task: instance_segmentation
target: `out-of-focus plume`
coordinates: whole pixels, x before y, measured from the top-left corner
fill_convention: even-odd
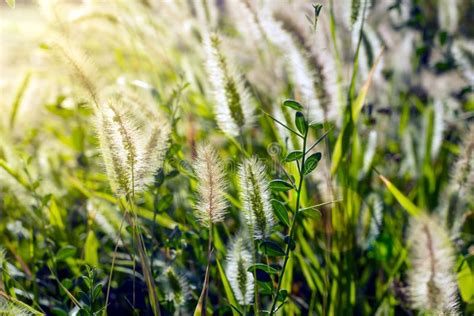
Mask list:
[[[226,274],[237,301],[242,305],[248,305],[252,303],[254,290],[254,277],[252,273],[247,270],[253,262],[251,251],[247,246],[250,242],[244,237],[243,233],[240,233],[233,241],[228,251],[227,259]]]
[[[456,314],[458,305],[457,298],[457,289],[454,271],[454,256],[452,247],[447,233],[441,225],[433,218],[427,215],[423,215],[417,218],[413,218],[409,232],[409,242],[412,246],[410,257],[412,266],[409,272],[409,286],[408,290],[412,306],[416,309],[425,312],[437,314]]]
[[[231,66],[226,57],[221,50],[221,41],[218,35],[214,34],[207,34],[204,40],[204,44],[206,51],[206,65],[209,78],[213,91],[215,104],[214,109],[219,127],[227,134],[231,136],[237,136],[243,131],[251,127],[254,120],[254,106],[251,101],[249,93],[245,87],[240,77],[237,73]]]

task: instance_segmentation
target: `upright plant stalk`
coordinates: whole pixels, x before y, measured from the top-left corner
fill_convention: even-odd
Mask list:
[[[138,216],[134,208],[135,204],[135,193],[141,191],[152,181],[155,171],[162,166],[165,151],[167,147],[169,132],[169,125],[165,120],[158,129],[155,120],[159,118],[152,116],[152,120],[144,122],[137,117],[130,104],[121,102],[120,99],[112,99],[107,103],[103,104],[96,113],[97,132],[100,146],[111,188],[120,200],[119,206],[124,214],[124,218],[133,228],[132,247],[136,241],[143,272],[149,293],[150,304],[154,315],[160,315],[159,305],[155,286],[139,226],[137,231]],[[112,260],[112,265],[107,292],[106,303],[104,314],[106,313],[117,249],[120,232],[119,233]],[[135,260],[133,257],[134,272],[133,301],[135,301]]]
[[[254,314],[258,316],[260,308],[259,307],[258,282],[255,282],[254,291]],[[257,243],[258,242],[254,241],[254,249],[253,254],[254,258],[254,262],[257,262],[258,253],[257,252]],[[254,268],[253,274],[254,280],[257,280],[256,268],[255,270]]]
[[[205,316],[207,313],[206,306],[206,302],[208,294],[209,282],[209,273],[212,251],[212,222],[209,226],[208,235],[209,233],[208,244],[207,264],[206,268],[204,281],[203,286],[195,313],[194,314],[194,315],[198,315],[200,314]]]
[[[193,166],[195,170],[198,181],[198,189],[197,187],[198,199],[195,208],[195,214],[197,218],[202,226],[208,228],[209,235],[208,240],[208,259],[203,286],[199,300],[195,310],[194,315],[206,315],[206,303],[209,281],[209,273],[212,251],[212,236],[214,223],[215,224],[223,221],[226,213],[228,204],[224,196],[227,188],[227,182],[224,167],[222,161],[212,146],[208,145],[199,145],[197,152],[197,157]]]
[[[278,294],[281,288],[282,282],[289,257],[291,250],[291,246],[294,241],[294,234],[295,232],[297,219],[300,208],[301,191],[303,183],[304,175],[304,169],[307,151],[306,150],[306,145],[308,133],[308,129],[307,127],[303,136],[303,154],[299,171],[299,175],[300,177],[297,190],[297,195],[295,211],[290,228],[288,241],[286,246],[284,262],[282,268],[277,287],[276,295],[273,299],[273,302],[270,311],[270,316],[275,314],[275,310],[276,304],[278,300]]]

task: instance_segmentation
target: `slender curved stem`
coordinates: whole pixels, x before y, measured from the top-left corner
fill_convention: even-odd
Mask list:
[[[208,250],[208,259],[203,286],[198,303],[196,310],[194,314],[195,315],[201,315],[205,316],[207,314],[206,303],[208,294],[209,280],[209,273],[212,251],[212,228],[213,226],[211,222],[209,226]],[[200,314],[199,312],[200,309]]]
[[[124,214],[123,218],[122,218],[117,236],[117,237],[114,250],[112,257],[111,270],[110,270],[108,282],[106,294],[106,299],[104,307],[103,314],[104,316],[107,315],[107,308],[110,294],[112,279],[115,263],[117,253],[121,234],[126,215]]]
[[[256,269],[254,269],[253,274],[255,284],[254,289],[254,315],[258,316],[260,308],[259,307],[258,284],[256,272]],[[258,252],[257,250],[258,248],[257,242],[255,240],[254,245],[254,262],[257,262]]]

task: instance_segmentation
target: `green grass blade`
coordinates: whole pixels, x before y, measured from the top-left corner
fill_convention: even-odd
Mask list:
[[[379,178],[383,181],[387,188],[393,195],[397,201],[401,204],[403,208],[407,211],[413,216],[417,216],[421,214],[422,210],[420,209],[412,202],[394,185],[387,179],[383,176],[379,174]]]
[[[226,276],[223,268],[218,259],[216,259],[217,267],[219,272],[220,278],[222,282],[226,296],[230,304],[234,306],[239,306],[235,298],[229,282]],[[232,312],[234,316],[239,316],[239,314],[233,309],[232,308]]]
[[[27,72],[24,77],[22,81],[20,86],[17,91],[11,108],[12,109],[11,111],[9,125],[10,123],[10,128],[13,128],[17,113],[22,100],[24,94],[28,86],[31,77],[31,73]],[[14,6],[14,1],[13,3],[13,8]]]

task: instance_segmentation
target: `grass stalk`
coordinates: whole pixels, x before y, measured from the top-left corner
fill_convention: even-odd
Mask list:
[[[301,193],[304,177],[304,168],[307,151],[306,152],[306,147],[308,132],[307,128],[303,136],[303,154],[301,162],[301,166],[299,169],[299,175],[300,177],[297,190],[297,197],[296,201],[295,214],[293,217],[289,232],[289,236],[285,252],[285,256],[281,272],[278,283],[277,288],[276,294],[273,300],[270,311],[270,316],[274,315],[279,293],[282,283],[291,250],[291,246],[294,241],[294,235],[296,227],[297,219],[300,207]]]

